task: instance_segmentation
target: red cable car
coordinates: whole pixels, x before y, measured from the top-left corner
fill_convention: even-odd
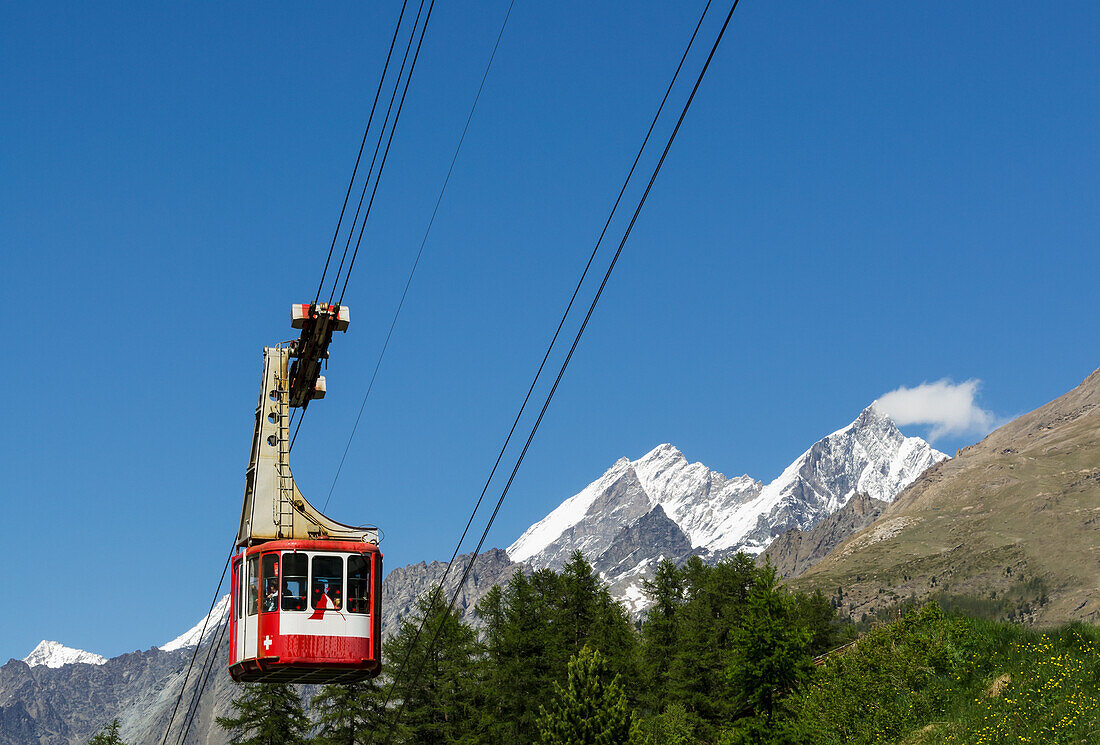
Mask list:
[[[382,560],[376,527],[350,527],[329,519],[305,500],[294,482],[289,465],[289,408],[303,408],[325,394],[325,380],[318,373],[333,331],[348,328],[348,308],[315,304],[293,306],[293,326],[303,330],[298,341],[264,349],[264,369],[237,543],[242,550],[232,559],[229,670],[233,680],[308,683],[352,682],[377,675],[381,668],[381,590]]]
[[[275,540],[246,549],[232,559],[232,576],[230,674],[237,681],[320,682],[349,682],[376,675],[379,669],[380,621],[377,604],[380,599],[381,555],[376,545],[334,540]]]

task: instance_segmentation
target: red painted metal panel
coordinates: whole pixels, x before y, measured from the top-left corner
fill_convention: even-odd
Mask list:
[[[237,660],[237,641],[238,625],[237,621],[238,609],[238,592],[240,577],[241,558],[238,556],[233,558],[232,565],[230,591],[230,621],[229,636],[230,640],[229,653],[229,665],[232,666]]]

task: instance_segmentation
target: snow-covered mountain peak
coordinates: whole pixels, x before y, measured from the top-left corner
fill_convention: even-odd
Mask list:
[[[161,650],[170,651],[193,647],[200,643],[200,634],[202,639],[206,639],[216,632],[221,622],[225,619],[229,612],[229,603],[230,597],[227,593],[216,603],[212,611],[186,632],[160,647]],[[203,631],[205,623],[205,632]]]
[[[637,465],[655,462],[686,461],[686,458],[680,450],[670,443],[662,443],[651,450],[633,463]],[[625,457],[619,460],[630,460]]]
[[[790,528],[808,529],[825,517],[839,510],[855,493],[864,493],[876,499],[888,502],[932,465],[948,457],[918,437],[905,437],[888,416],[872,402],[852,423],[819,440],[793,462],[752,501],[727,515],[715,531],[715,538],[706,545],[711,550],[741,549],[751,553],[759,553],[776,537]]]
[[[512,561],[521,562],[529,560],[536,554],[544,550],[567,530],[580,522],[590,510],[597,498],[629,472],[633,474],[630,461],[624,457],[619,460],[598,479],[576,495],[566,500],[544,518],[530,527],[506,550]]]
[[[694,550],[713,553],[740,550],[758,554],[777,536],[791,527],[807,529],[844,505],[857,491],[888,502],[932,464],[947,457],[917,437],[906,438],[889,417],[873,402],[847,425],[817,441],[768,485],[745,475],[729,479],[699,462],[691,462],[671,443],[662,443],[635,461],[620,458],[605,474],[526,531],[507,551],[511,559],[538,567],[557,567],[574,549],[582,549],[593,561],[611,546],[619,534],[657,506],[678,528]]]
[[[51,668],[58,668],[68,664],[86,664],[101,665],[108,661],[105,657],[82,650],[68,647],[54,641],[42,640],[23,661],[30,666],[45,666]]]

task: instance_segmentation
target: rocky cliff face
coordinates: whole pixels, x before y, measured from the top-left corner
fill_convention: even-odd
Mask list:
[[[121,734],[128,743],[160,742],[163,729],[181,686],[189,655],[182,652],[154,649],[122,655],[99,665],[76,663],[54,668],[42,666],[32,667],[21,661],[13,660],[0,668],[0,745],[75,745],[85,742],[109,720],[117,716],[122,723]],[[210,731],[213,716],[228,711],[228,676],[224,674],[225,652],[223,648],[218,669],[203,700],[199,718],[187,742],[223,745],[225,739]],[[196,681],[193,672],[189,692]]]
[[[642,581],[651,575],[661,560],[668,558],[679,564],[686,560],[693,552],[689,539],[676,523],[666,515],[661,504],[657,506],[633,523],[622,529],[612,541],[610,546],[597,557],[592,565],[608,583],[611,594],[626,606],[631,613],[640,613],[647,603],[642,587]]]

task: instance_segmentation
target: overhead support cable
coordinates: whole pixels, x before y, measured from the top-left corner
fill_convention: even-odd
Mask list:
[[[482,548],[489,532],[510,489],[521,465],[555,394],[567,368],[601,297],[637,220],[667,156],[714,56],[718,48],[739,1],[734,0],[693,87],[684,105],[680,115],[668,139],[664,148],[613,257],[605,273],[600,285],[576,334],[572,344],[560,368],[553,384],[544,401],[543,405],[508,479],[485,526],[477,546],[472,553],[448,605],[446,614],[452,612],[457,599]],[[386,745],[390,743],[399,724],[407,701],[410,696],[406,695],[402,699],[391,724],[385,741]],[[710,4],[709,0],[699,22],[677,70],[678,74],[689,51]],[[400,674],[406,665],[409,655],[406,653],[405,662],[394,677],[387,695],[383,709],[388,705]],[[446,619],[442,616],[427,647],[429,657]],[[408,688],[409,691],[415,690],[424,666],[419,666]],[[411,646],[415,646],[417,642],[427,616],[427,612],[420,624]],[[433,607],[443,583],[442,579],[428,605],[429,609]],[[674,86],[676,75],[671,82],[668,90]],[[448,572],[455,558],[453,557],[447,568]],[[666,91],[665,100],[669,95]],[[373,731],[370,739],[373,741]],[[478,506],[482,500],[479,498]],[[473,514],[469,520],[472,522]],[[615,206],[618,207],[618,199]]]
[[[600,248],[605,235],[655,127],[703,22],[710,4],[708,0],[648,129],[646,134],[601,232],[561,317],[555,331],[497,456],[474,507],[443,573],[433,592],[429,607],[434,605],[488,490],[543,371]],[[399,673],[405,670],[412,648],[416,646],[427,619],[421,619],[411,645],[398,669]],[[398,675],[394,675],[387,693],[384,706],[389,706]]]
[[[318,302],[325,280],[334,248],[339,234],[349,198],[354,184],[365,145],[371,126],[377,105],[387,73],[408,0],[403,0],[384,65],[365,128],[351,177],[348,185],[336,228],[334,233],[320,282],[315,297],[314,303]]]
[[[161,745],[165,745],[171,727],[173,723],[189,679],[191,672],[208,625],[210,618],[217,603],[221,587],[224,581],[225,575],[233,555],[232,549],[224,566],[207,615],[204,619],[198,642],[192,655],[179,693],[163,735]]]
[[[198,714],[198,705],[209,681],[217,659],[217,651],[220,647],[226,630],[229,625],[229,613],[227,612],[221,622],[216,638],[209,647],[203,670],[196,682],[200,682],[194,695],[189,715],[175,745],[182,745],[186,742],[186,738],[193,723]]]
[[[357,255],[393,139],[434,5],[435,0],[431,1],[425,15],[424,10],[425,0],[421,0],[405,49],[403,57],[374,149],[345,245],[339,266],[334,276],[328,304],[332,305],[336,290],[342,275],[343,287],[337,304],[342,305],[344,293]],[[346,271],[344,267],[352,237],[355,233],[357,221],[359,225],[358,239]],[[303,410],[289,447],[291,451],[305,415]],[[368,188],[371,194],[361,221],[359,219]],[[416,48],[410,65],[409,56],[415,38]],[[395,114],[393,108],[397,100],[397,108]],[[400,89],[401,95],[398,101],[397,94]],[[383,150],[382,143],[385,138],[386,143]],[[408,73],[404,72],[408,63]],[[392,124],[389,118],[393,113]],[[420,23],[422,15],[424,20]]]
[[[425,18],[409,70],[383,155],[375,180],[370,199],[360,227],[359,234],[343,283],[338,304],[343,304],[343,299],[360,246],[367,220],[371,210],[388,156],[390,148],[397,125],[420,52],[429,21],[435,4],[435,0],[431,0]]]
[[[322,512],[327,508],[361,419],[366,404],[371,392],[413,279],[442,200],[452,175],[457,160],[498,49],[515,1],[511,0],[494,44],[448,169],[407,279],[383,344],[378,356],[364,396],[324,504]]]
[[[328,302],[331,304],[335,295],[337,285],[344,274],[343,270],[352,238],[355,234],[358,221],[367,191],[373,176],[376,191],[381,170],[375,175],[375,166],[388,128],[392,139],[400,112],[400,106],[391,126],[390,119],[398,91],[402,89],[402,82],[409,59],[409,55],[423,14],[425,0],[421,0],[404,52],[401,64],[398,70],[382,124],[380,128],[371,159],[345,245],[339,266],[334,278]],[[363,217],[362,223],[365,227],[371,206],[368,204],[367,213]],[[409,79],[411,80],[412,67],[409,68]],[[407,90],[407,82],[403,89]],[[350,275],[350,266],[347,273]]]

